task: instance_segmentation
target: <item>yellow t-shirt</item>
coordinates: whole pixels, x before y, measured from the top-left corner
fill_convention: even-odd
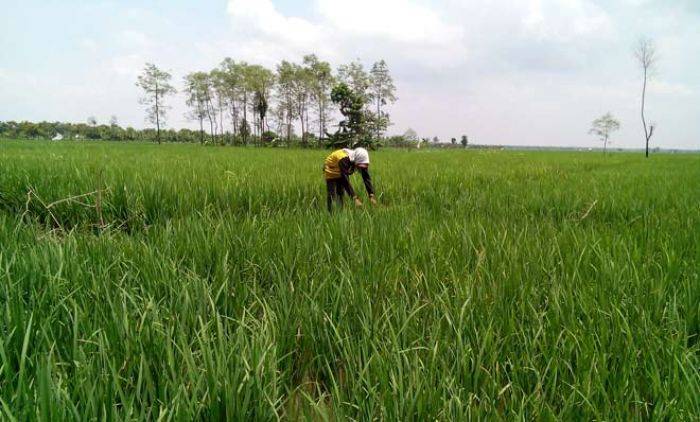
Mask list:
[[[324,161],[324,175],[326,180],[336,179],[341,177],[340,161],[344,158],[348,157],[348,154],[344,150],[340,149],[330,154]]]

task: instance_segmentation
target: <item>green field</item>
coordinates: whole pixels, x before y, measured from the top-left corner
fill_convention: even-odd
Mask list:
[[[75,142],[71,143],[0,141],[0,420],[226,419],[231,420],[317,419],[394,420],[534,419],[597,420],[692,420],[700,414],[700,156],[621,154],[460,150],[382,151],[372,153],[372,171],[381,206],[327,214],[320,167],[326,151]],[[356,189],[364,194],[359,176],[353,177]]]

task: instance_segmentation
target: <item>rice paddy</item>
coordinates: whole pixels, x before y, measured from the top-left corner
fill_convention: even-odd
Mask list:
[[[0,413],[3,420],[342,420],[629,420],[692,420],[700,414],[700,156],[623,154],[467,150],[373,151],[371,170],[381,205],[327,214],[321,165],[327,151],[76,142],[2,141],[0,147]],[[364,193],[359,175],[352,177],[357,192]]]

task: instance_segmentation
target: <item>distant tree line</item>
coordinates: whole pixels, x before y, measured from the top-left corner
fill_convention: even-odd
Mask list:
[[[37,122],[30,122],[0,121],[0,138],[15,139],[55,139],[96,140],[139,141],[150,141],[154,142],[158,139],[156,129],[136,129],[132,127],[121,127],[114,121],[110,124],[98,124],[94,118],[88,118],[91,123]],[[171,130],[161,130],[161,139],[165,142],[198,142],[199,138],[198,132],[189,129]]]
[[[65,140],[132,141],[157,142],[158,136],[157,130],[152,128],[142,129],[120,126],[115,115],[110,118],[109,124],[99,124],[96,118],[91,116],[86,119],[86,123],[7,121],[0,121],[0,139],[23,139],[46,140],[50,139]],[[373,142],[372,146],[377,146],[404,148],[434,148],[467,147],[469,142],[466,135],[462,135],[460,141],[453,137],[451,143],[435,142],[436,138],[431,142],[425,138],[420,139],[414,130],[409,129],[402,135],[384,136]],[[322,141],[314,134],[307,134],[308,138],[304,141],[297,135],[292,133],[291,137],[271,138],[267,136],[277,136],[264,134],[262,138],[253,134],[249,136],[249,145],[322,147],[327,146],[328,138]],[[172,129],[161,129],[160,134],[161,142],[201,143],[201,134],[200,130],[185,129],[176,130]],[[243,139],[240,134],[232,137],[231,145],[243,145]],[[223,138],[218,137],[226,142],[231,133],[225,134]]]
[[[187,118],[198,123],[198,141],[225,144],[276,143],[311,145],[323,142],[337,145],[354,144],[371,144],[381,139],[391,122],[385,106],[396,102],[395,87],[386,62],[381,60],[373,64],[368,72],[358,60],[341,66],[334,73],[329,63],[321,60],[316,55],[306,55],[299,64],[284,60],[273,69],[227,58],[214,70],[192,72],[184,76],[182,91],[188,107]],[[145,106],[148,120],[155,126],[156,140],[161,141],[161,130],[167,118],[167,97],[176,93],[171,74],[147,63],[136,84],[144,91],[140,102]],[[343,117],[336,123],[335,117],[338,113]],[[300,128],[300,134],[296,135],[295,128]]]

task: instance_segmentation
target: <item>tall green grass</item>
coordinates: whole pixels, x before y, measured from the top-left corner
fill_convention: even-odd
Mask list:
[[[5,420],[179,420],[202,419],[255,420],[296,419],[461,420],[467,419],[688,420],[700,416],[700,156],[659,155],[647,160],[632,154],[536,153],[476,151],[380,151],[372,154],[372,170],[381,206],[327,214],[320,168],[325,152],[106,143],[1,142],[0,149],[0,413]]]

